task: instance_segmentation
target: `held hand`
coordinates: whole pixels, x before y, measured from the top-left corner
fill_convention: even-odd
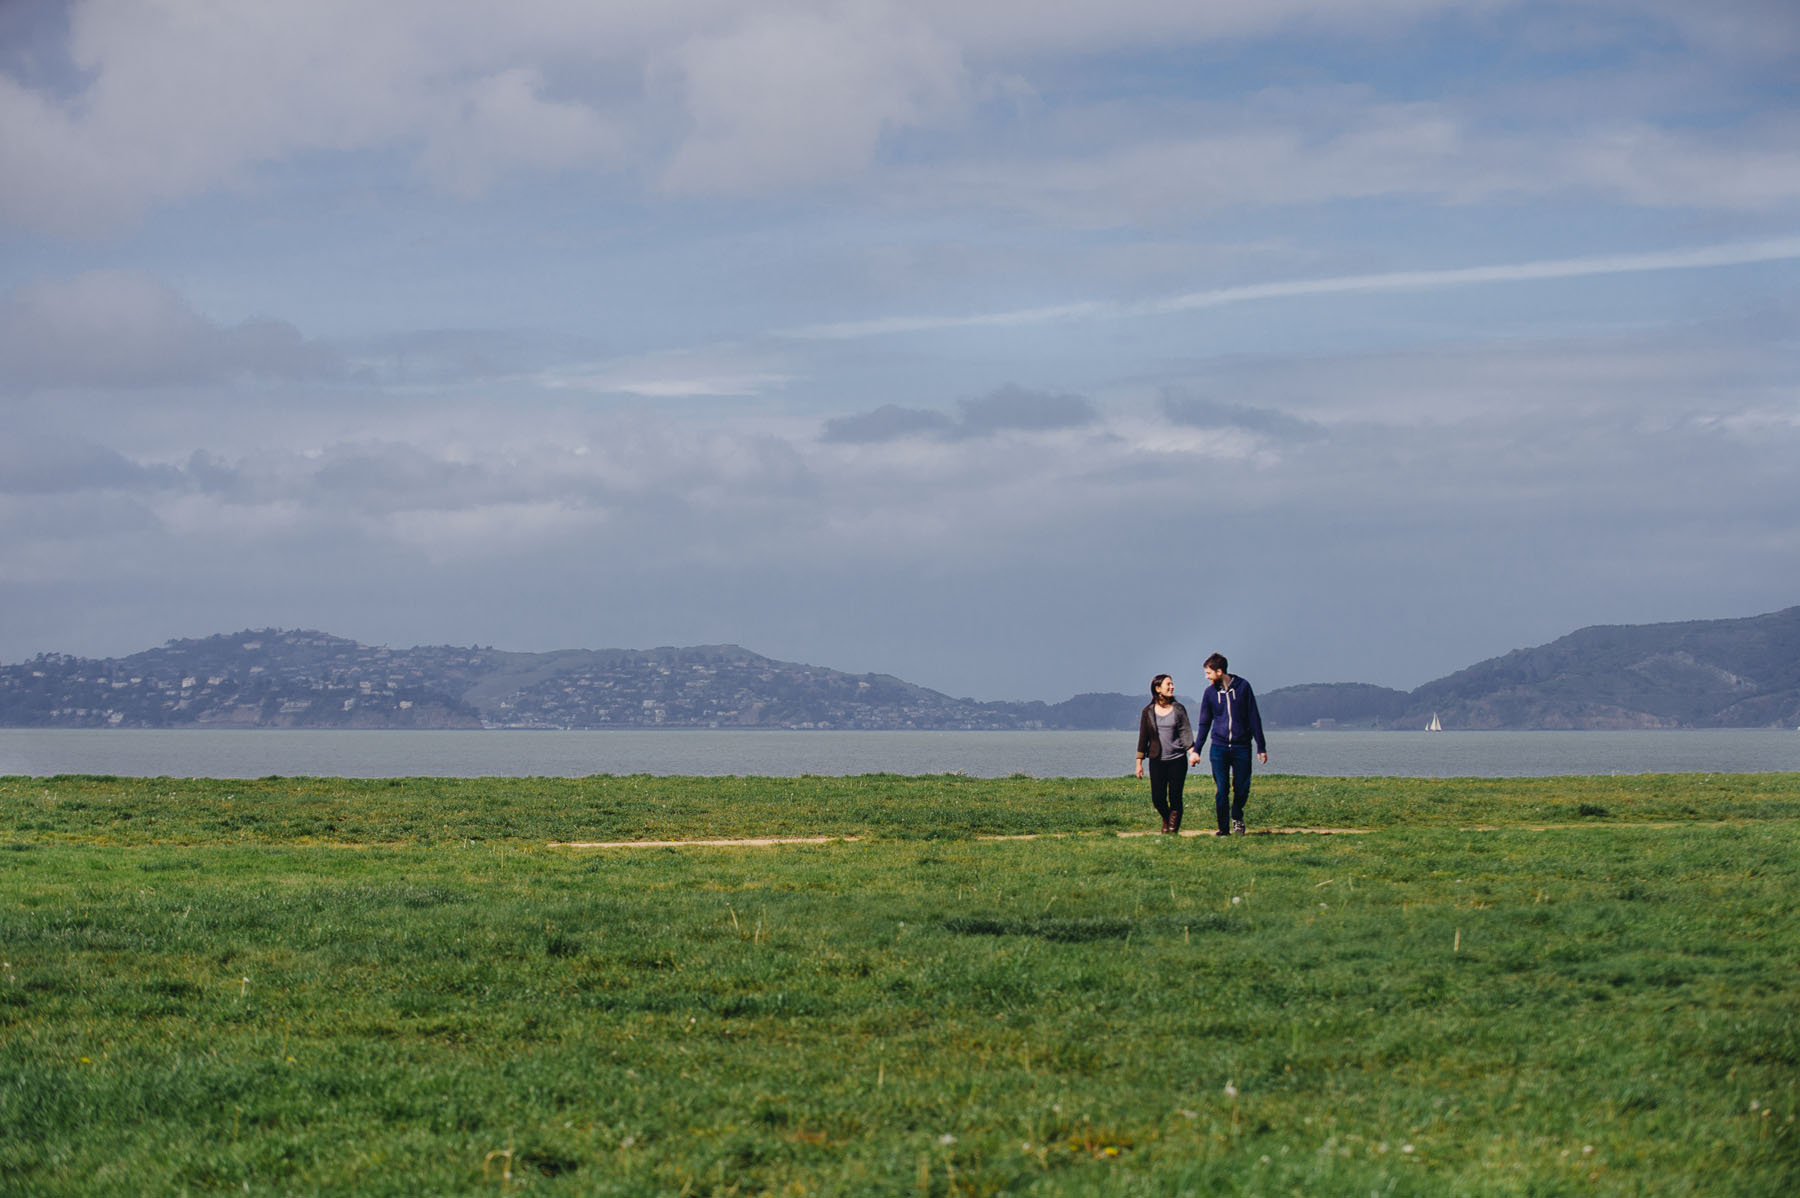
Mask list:
[[[1269,758],[1267,751],[1263,752],[1259,752],[1258,755],[1259,760],[1262,764],[1266,764]]]
[[[1200,756],[1197,750],[1190,749],[1188,753],[1188,763],[1190,767],[1198,766],[1200,762]]]

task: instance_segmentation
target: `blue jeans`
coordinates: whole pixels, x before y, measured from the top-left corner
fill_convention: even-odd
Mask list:
[[[1252,769],[1252,749],[1250,744],[1224,745],[1214,742],[1210,748],[1210,761],[1216,788],[1215,799],[1216,814],[1219,832],[1230,832],[1232,820],[1241,821],[1249,789]]]

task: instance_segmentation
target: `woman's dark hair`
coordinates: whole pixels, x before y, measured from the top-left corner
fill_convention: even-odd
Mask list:
[[[1160,686],[1161,682],[1170,678],[1169,674],[1164,673],[1156,675],[1151,681],[1150,689],[1153,699],[1157,697],[1157,688]]]

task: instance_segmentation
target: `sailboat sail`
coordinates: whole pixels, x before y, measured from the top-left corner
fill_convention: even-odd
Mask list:
[[[1430,731],[1442,731],[1442,726],[1438,715],[1435,711],[1425,730]]]

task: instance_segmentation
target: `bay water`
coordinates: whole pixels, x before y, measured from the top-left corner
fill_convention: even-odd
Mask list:
[[[0,729],[0,776],[46,776],[73,773],[144,777],[251,778],[269,776],[579,777],[600,774],[767,776],[960,773],[972,776],[1105,777],[1131,773],[1136,742],[1131,730],[1054,732],[912,732],[681,730],[540,731],[84,730]],[[1294,730],[1271,734],[1271,761],[1259,771],[1318,776],[1484,777],[1800,771],[1800,731],[1758,729],[1608,732],[1373,732]]]

